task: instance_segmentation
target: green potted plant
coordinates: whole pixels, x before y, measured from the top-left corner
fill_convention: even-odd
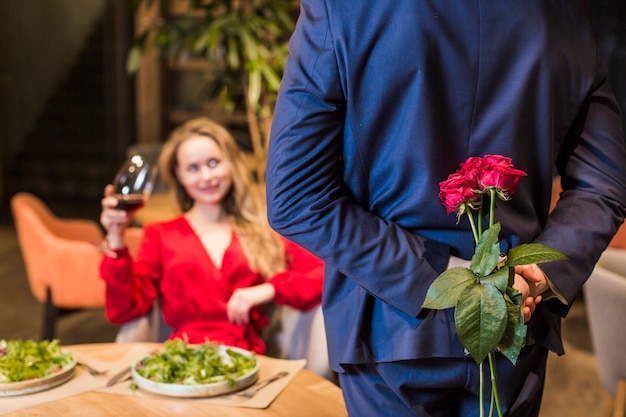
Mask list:
[[[146,29],[136,34],[127,61],[127,69],[130,74],[136,72],[144,55],[151,48],[158,48],[164,58],[173,63],[190,55],[205,59],[214,70],[213,79],[206,89],[211,97],[218,98],[221,106],[227,112],[239,111],[245,114],[255,161],[255,171],[260,180],[264,179],[268,140],[275,101],[288,51],[287,43],[295,24],[299,2],[292,0],[187,0],[185,13],[175,19],[154,18],[148,25]],[[171,0],[135,0],[133,4],[135,8],[142,6],[150,7],[158,1],[162,10],[167,10]]]

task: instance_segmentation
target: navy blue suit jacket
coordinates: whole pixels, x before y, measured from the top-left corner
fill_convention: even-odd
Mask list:
[[[448,214],[438,199],[438,185],[468,157],[495,154],[511,157],[516,167],[527,172],[511,201],[497,204],[496,220],[502,222],[502,251],[524,242],[541,242],[565,253],[571,260],[541,265],[571,305],[624,216],[626,204],[626,159],[619,110],[598,57],[584,1],[578,0],[457,0],[453,2],[412,0],[301,0],[301,14],[290,44],[290,52],[274,117],[267,170],[268,213],[271,224],[280,233],[322,258],[327,263],[323,303],[331,365],[340,372],[340,364],[440,356],[465,356],[455,331],[452,310],[432,311],[421,308],[428,286],[445,267],[449,254],[469,259],[474,251],[467,221]],[[541,343],[561,354],[560,321],[569,308],[555,299],[541,303],[529,323],[528,343]],[[564,192],[555,210],[548,215],[553,174],[562,175]]]

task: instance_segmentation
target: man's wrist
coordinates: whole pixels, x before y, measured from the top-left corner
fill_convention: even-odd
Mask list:
[[[535,266],[540,272],[543,276],[540,286],[539,284],[537,289],[538,295],[542,295],[543,300],[547,300],[552,298],[556,298],[565,305],[569,305],[566,299],[555,284],[554,285],[547,275],[539,266],[535,265]]]

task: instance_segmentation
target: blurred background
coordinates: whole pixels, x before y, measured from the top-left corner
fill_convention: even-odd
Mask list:
[[[0,209],[5,213],[10,197],[17,191],[28,191],[37,195],[62,215],[82,214],[95,219],[103,188],[112,178],[130,148],[157,149],[174,126],[199,115],[207,115],[227,125],[250,158],[253,170],[262,165],[274,96],[279,83],[286,54],[286,43],[297,14],[298,1],[270,0],[248,5],[228,0],[206,1],[168,0],[26,0],[19,2],[0,1]],[[269,28],[262,31],[253,27]]]
[[[128,73],[126,66],[129,52],[144,31],[156,23],[174,28],[175,22],[179,22],[177,35],[188,35],[193,31],[187,22],[194,19],[206,28],[212,23],[205,14],[220,14],[218,8],[234,1],[208,1],[214,8],[188,10],[188,0],[80,0],[21,0],[20,2],[0,1],[0,211],[6,212],[9,198],[17,191],[30,191],[39,196],[62,215],[80,208],[81,214],[96,218],[103,185],[110,181],[130,146],[138,144],[157,144],[163,141],[173,126],[196,115],[206,114],[227,124],[235,133],[243,148],[253,154],[262,154],[254,146],[246,110],[244,106],[237,106],[238,92],[225,78],[214,61],[220,51],[175,51],[182,46],[171,35],[163,53],[147,48],[136,73]],[[589,5],[601,54],[609,70],[612,83],[622,107],[626,107],[626,2],[611,0],[590,0]],[[281,60],[290,27],[286,25],[279,32],[258,41],[277,49],[271,59]],[[281,8],[296,18],[298,1],[268,0],[256,9],[256,15]],[[253,62],[249,56],[238,51],[242,61]],[[270,22],[278,22],[281,16],[264,16]],[[260,105],[273,99],[252,98]],[[167,37],[167,31],[157,31],[161,38]],[[135,3],[142,5],[136,13],[132,7]],[[274,85],[269,80],[267,90],[271,93]],[[280,62],[273,67],[280,76]],[[233,37],[234,30],[226,35]]]

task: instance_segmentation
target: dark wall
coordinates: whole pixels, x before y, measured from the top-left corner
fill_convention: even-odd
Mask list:
[[[45,107],[46,102],[74,60],[93,24],[101,15],[105,0],[32,0],[6,1],[0,0],[0,209],[6,196],[3,195],[6,165],[23,144],[24,138],[33,127],[38,117]]]

